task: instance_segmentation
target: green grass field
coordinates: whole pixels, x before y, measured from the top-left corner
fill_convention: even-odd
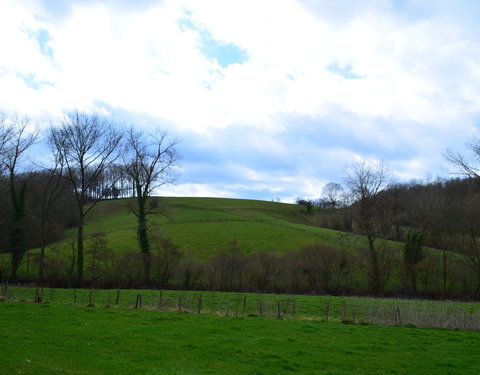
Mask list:
[[[216,292],[205,291],[145,290],[134,290],[130,289],[116,290],[109,289],[101,290],[45,288],[39,290],[44,302],[58,304],[72,304],[84,307],[90,304],[99,307],[110,307],[134,309],[137,303],[137,296],[141,294],[143,308],[217,315],[232,315],[243,316],[254,315],[285,319],[321,319],[331,321],[341,321],[368,322],[383,325],[402,325],[413,324],[419,327],[430,327],[480,330],[480,303],[451,302],[422,300],[388,299],[363,297],[344,297],[322,296]],[[37,292],[35,288],[21,287],[12,287],[6,293],[1,291],[9,298],[24,301],[33,301]]]
[[[303,208],[295,204],[240,199],[163,197],[154,199],[159,201],[158,214],[149,216],[152,232],[171,239],[185,254],[193,254],[199,259],[206,259],[230,247],[231,242],[235,240],[243,253],[262,251],[286,252],[317,243],[338,246],[344,245],[346,238],[354,245],[365,241],[362,236],[351,235],[346,237],[344,233],[311,225],[311,218],[305,213]],[[136,219],[128,207],[136,202],[133,198],[99,202],[89,217],[85,230],[86,244],[93,233],[104,232],[109,245],[113,251],[120,252],[129,250],[138,251],[136,236]],[[51,246],[67,254],[71,253],[71,243],[75,236],[75,230],[68,230],[65,239]],[[35,255],[38,250],[33,249],[30,254]],[[47,256],[51,250],[47,248]],[[399,245],[391,241],[394,246]]]
[[[294,250],[318,242],[336,244],[341,233],[334,231],[309,225],[308,217],[304,215],[302,209],[297,205],[263,201],[235,199],[209,198],[158,198],[160,215],[149,216],[153,231],[170,238],[186,253],[192,253],[202,260],[228,248],[233,240],[238,241],[240,248],[247,253],[254,251],[275,251],[280,252]],[[96,232],[106,232],[110,248],[116,250],[138,250],[136,239],[136,223],[134,215],[129,211],[128,206],[135,203],[132,199],[101,202],[95,209],[86,229],[87,235]]]
[[[79,307],[59,304],[39,304],[12,302],[0,302],[0,374],[244,374],[328,374],[332,375],[363,374],[478,374],[480,370],[478,351],[480,336],[478,332],[372,326],[347,325],[317,320],[279,320],[268,318],[241,316],[224,317],[207,314],[190,314],[152,310],[135,310]]]

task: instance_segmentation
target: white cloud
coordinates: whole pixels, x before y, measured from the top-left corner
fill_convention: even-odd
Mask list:
[[[301,195],[311,195],[324,180],[337,179],[345,163],[358,156],[391,162],[400,177],[418,177],[442,164],[441,151],[448,145],[458,145],[477,132],[476,123],[480,110],[480,60],[479,29],[471,15],[475,12],[466,4],[377,1],[352,2],[348,1],[329,2],[282,0],[227,2],[220,0],[145,1],[135,6],[128,2],[76,0],[55,8],[39,0],[3,0],[0,6],[0,108],[45,118],[54,118],[69,109],[109,111],[113,116],[118,112],[147,117],[157,124],[170,124],[175,134],[184,135],[205,153],[219,149],[218,155],[226,160],[208,162],[237,165],[244,177],[225,175],[225,185],[185,181],[176,191],[194,195],[209,193],[224,196],[240,191],[274,191],[279,185],[286,194],[296,187]],[[217,43],[236,46],[246,52],[247,61],[222,67],[213,57],[206,56],[201,47],[205,32]],[[43,51],[38,39],[42,29],[51,37],[47,44],[51,57]],[[192,160],[202,169],[207,160]],[[296,186],[288,185],[288,178],[295,178]]]

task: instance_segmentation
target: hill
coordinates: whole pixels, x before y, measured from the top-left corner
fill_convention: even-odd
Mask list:
[[[251,200],[216,198],[188,198],[167,197],[153,199],[157,214],[149,216],[152,233],[170,239],[186,253],[192,253],[202,260],[230,247],[231,241],[236,241],[241,250],[246,253],[257,251],[268,251],[283,252],[296,249],[319,242],[335,244],[342,233],[336,231],[312,226],[303,208],[298,205],[274,202]],[[114,251],[138,250],[136,239],[136,219],[128,207],[135,204],[133,198],[100,202],[95,208],[86,228],[87,237],[99,232],[105,233],[108,244]]]

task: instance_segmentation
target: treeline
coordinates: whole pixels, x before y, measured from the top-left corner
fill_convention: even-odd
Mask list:
[[[27,117],[8,117],[0,113],[0,214],[0,253],[9,253],[11,259],[9,272],[0,265],[0,278],[17,280],[17,272],[30,248],[40,248],[37,264],[37,283],[44,283],[48,259],[45,255],[46,246],[62,238],[67,228],[76,227],[76,237],[74,242],[72,260],[69,269],[71,274],[75,273],[75,285],[82,285],[84,280],[85,250],[83,229],[92,210],[100,200],[134,197],[136,204],[129,207],[137,219],[137,238],[142,254],[144,269],[144,280],[148,285],[150,262],[150,246],[148,217],[155,210],[147,204],[152,192],[158,187],[172,182],[176,176],[173,172],[178,156],[175,149],[177,141],[168,139],[166,132],[159,131],[146,133],[120,126],[98,115],[73,112],[66,115],[56,124],[46,128],[40,133]],[[32,162],[28,151],[37,143],[43,143],[42,155]],[[27,258],[27,268],[31,264]]]
[[[145,284],[142,252],[135,251],[117,252],[110,247],[104,233],[96,233],[86,241],[86,271],[85,286],[95,288],[144,288],[249,292],[344,295],[373,295],[369,273],[369,255],[363,243],[356,236],[339,238],[339,247],[319,244],[284,253],[259,251],[249,254],[243,253],[240,242],[232,241],[229,247],[209,259],[200,260],[191,254],[186,254],[170,240],[153,236],[149,285]],[[380,245],[382,254],[389,254],[384,260],[382,271],[385,279],[382,296],[428,298],[475,298],[476,283],[471,274],[465,271],[465,260],[458,256],[447,256],[448,267],[445,280],[443,258],[438,251],[424,249],[421,260],[413,266],[405,248],[384,242]],[[76,278],[71,259],[65,255],[64,248],[53,247],[45,265],[45,286],[68,287],[75,285]],[[38,263],[38,257],[31,259],[32,267]],[[26,276],[25,282],[32,281]]]
[[[366,237],[365,251],[367,255],[364,267],[366,278],[370,283],[371,293],[379,295],[384,294],[388,281],[384,274],[390,261],[391,254],[383,248],[377,246],[380,240],[390,240],[403,242],[405,246],[403,255],[404,265],[409,271],[410,294],[417,294],[418,269],[432,269],[427,263],[433,262],[434,258],[427,259],[425,248],[439,249],[441,256],[436,258],[434,262],[440,262],[441,277],[439,284],[440,295],[448,296],[452,287],[460,282],[460,277],[469,281],[462,281],[463,295],[480,299],[480,178],[469,176],[463,178],[441,179],[429,182],[412,181],[407,183],[392,183],[387,174],[384,166],[363,162],[352,166],[348,173],[345,185],[330,183],[325,186],[322,196],[319,200],[298,199],[312,223],[319,226],[362,235]],[[453,272],[463,276],[452,276]]]

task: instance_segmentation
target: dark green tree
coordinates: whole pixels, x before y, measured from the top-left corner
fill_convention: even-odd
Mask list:
[[[133,181],[136,204],[129,207],[137,219],[137,238],[143,258],[144,268],[144,279],[147,284],[150,284],[151,246],[149,234],[149,229],[148,216],[155,212],[155,204],[149,204],[149,200],[155,190],[165,185],[173,183],[175,179],[174,167],[176,166],[179,157],[176,149],[177,141],[169,139],[166,132],[159,132],[155,134],[146,134],[141,132],[135,131],[131,128],[128,133],[127,147],[130,152],[125,160],[124,167],[125,174]]]
[[[423,234],[419,232],[413,232],[407,234],[406,241],[404,245],[404,263],[406,275],[411,288],[415,292],[417,292],[417,272],[418,264],[424,259],[423,244]]]
[[[26,117],[20,118],[15,116],[9,124],[10,134],[3,147],[3,155],[2,160],[3,168],[7,171],[10,200],[10,219],[8,223],[7,243],[8,249],[11,253],[12,265],[11,277],[15,280],[17,277],[17,271],[20,264],[27,249],[26,242],[27,244],[24,225],[25,211],[25,200],[27,184],[27,179],[23,178],[19,179],[17,175],[24,155],[27,150],[36,140],[39,132],[33,131],[29,128],[29,119]]]

